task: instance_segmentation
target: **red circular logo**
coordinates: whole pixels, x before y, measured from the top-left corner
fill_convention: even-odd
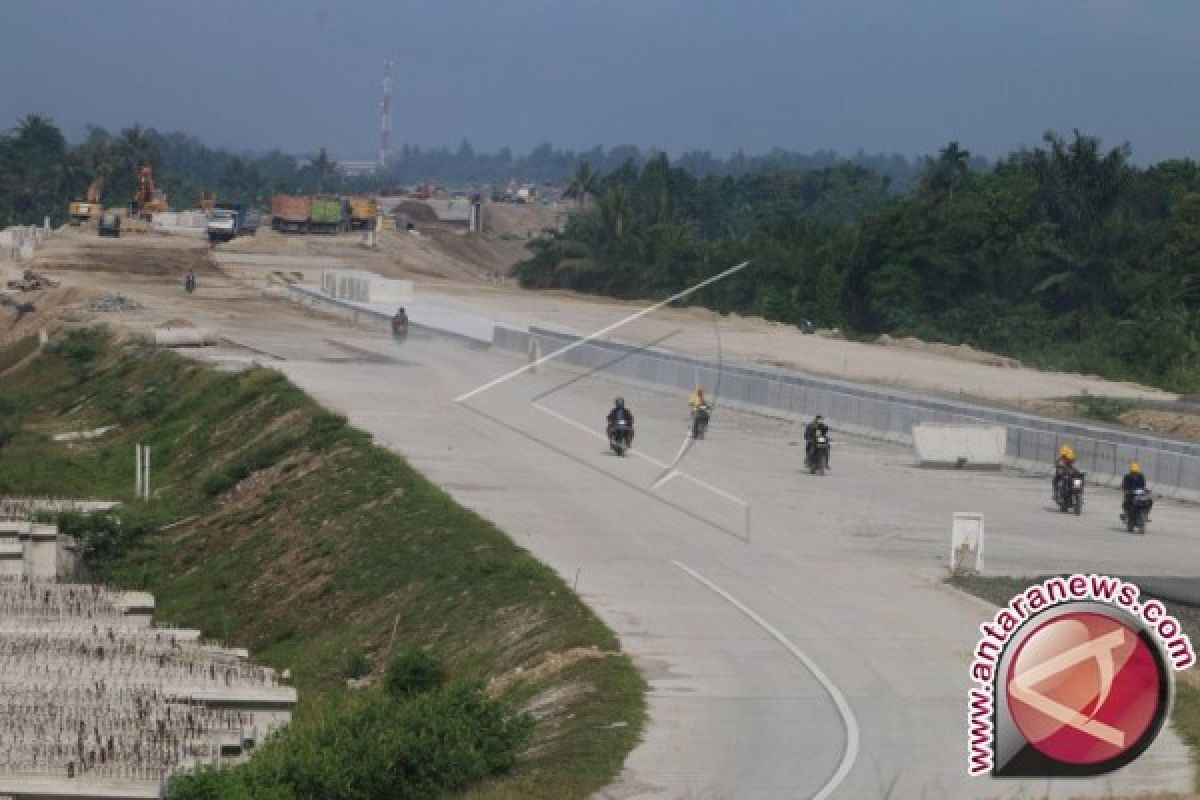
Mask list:
[[[1061,614],[1039,626],[1021,643],[1009,667],[1005,685],[1011,717],[1027,742],[1047,757],[1064,764],[1091,765],[1115,759],[1139,746],[1147,735],[1153,736],[1167,699],[1162,665],[1138,631],[1118,619],[1102,613],[1081,611]]]

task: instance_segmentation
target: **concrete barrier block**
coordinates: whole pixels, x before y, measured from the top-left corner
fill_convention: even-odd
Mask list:
[[[917,459],[920,465],[930,467],[957,468],[984,468],[999,469],[1004,463],[1007,438],[1005,426],[922,423],[912,427],[912,436]]]

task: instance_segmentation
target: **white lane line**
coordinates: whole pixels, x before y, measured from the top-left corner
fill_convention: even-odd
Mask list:
[[[846,735],[846,742],[841,761],[836,771],[817,793],[812,796],[812,800],[826,800],[833,794],[849,773],[858,755],[860,736],[858,721],[841,691],[825,674],[810,657],[805,654],[781,632],[752,610],[712,582],[689,567],[677,561],[672,561],[673,565],[724,599],[748,617],[788,650],[818,681],[833,701],[841,716]]]
[[[508,373],[492,380],[455,398],[454,403],[461,403],[473,397],[557,357],[575,348],[588,343],[642,317],[652,313],[673,302],[697,291],[702,288],[736,273],[749,265],[749,260],[725,270],[695,285],[681,291],[656,304],[637,312],[610,325]]]
[[[673,477],[679,477],[692,483],[732,503],[745,508],[750,504],[745,500],[716,487],[684,471],[676,469],[636,449],[630,448],[628,452],[665,471],[664,477],[657,480],[652,488],[657,489]],[[577,421],[546,407],[539,403],[533,402],[533,407],[607,444],[608,439],[600,433]]]

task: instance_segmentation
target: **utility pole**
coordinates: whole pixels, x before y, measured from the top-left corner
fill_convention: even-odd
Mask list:
[[[378,159],[378,165],[381,172],[386,168],[391,146],[391,118],[392,114],[391,103],[393,61],[386,61],[384,65],[384,75],[382,83],[382,97],[380,103],[380,147]]]

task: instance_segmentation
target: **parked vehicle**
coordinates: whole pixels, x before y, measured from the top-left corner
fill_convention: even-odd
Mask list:
[[[369,230],[373,228],[378,214],[378,205],[373,198],[362,196],[356,196],[349,199],[350,219],[350,229],[355,230]]]
[[[1081,515],[1083,504],[1083,496],[1085,485],[1085,473],[1073,468],[1070,473],[1054,483],[1054,502],[1063,513],[1073,510],[1076,515]]]
[[[118,211],[114,209],[103,211],[98,224],[98,235],[102,237],[120,237],[122,218]]]
[[[274,195],[271,202],[272,229],[282,232],[294,232],[307,233],[309,229],[309,222],[313,197],[305,195]]]
[[[238,221],[236,212],[226,208],[218,208],[210,212],[206,228],[210,242],[227,242],[236,237],[238,232]]]
[[[339,197],[335,196],[317,196],[312,199],[309,215],[309,231],[315,233],[339,233],[348,230],[349,226],[348,204]]]

